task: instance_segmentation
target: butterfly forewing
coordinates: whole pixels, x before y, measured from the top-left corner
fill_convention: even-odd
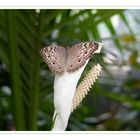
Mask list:
[[[57,74],[60,74],[64,72],[65,61],[66,59],[65,60],[66,56],[66,51],[64,47],[58,46],[47,46],[49,47],[42,48],[40,51],[40,53],[44,62],[47,64],[48,64],[48,66],[51,70]]]
[[[70,48],[67,49],[67,62],[66,60],[67,67],[67,71],[70,72],[74,71],[78,69],[84,65],[87,59],[91,57],[91,56],[94,52],[95,51],[98,49],[99,44],[95,42],[83,42],[85,43],[80,43],[75,45]]]

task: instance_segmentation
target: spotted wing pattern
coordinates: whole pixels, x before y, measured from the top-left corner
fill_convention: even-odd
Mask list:
[[[58,46],[49,46],[41,49],[40,52],[41,55],[43,60],[48,66],[50,69],[51,70],[57,74],[61,74],[66,70],[68,72],[72,72],[78,69],[84,65],[87,59],[89,59],[93,53],[97,50],[98,50],[99,44],[95,42],[84,42],[75,45],[71,47],[67,47],[66,50],[64,47]]]
[[[68,48],[67,49],[67,59],[66,63],[67,67],[67,71],[70,72],[74,71],[78,69],[84,65],[87,59],[91,57],[91,56],[94,52],[95,51],[98,49],[99,44],[95,42],[82,42],[84,43],[80,43]]]
[[[66,49],[64,47],[58,46],[47,46],[49,47],[45,47],[40,50],[40,54],[42,57],[43,61],[47,64],[49,65],[47,66],[51,69],[50,70],[57,74],[62,74],[64,71],[66,56]]]

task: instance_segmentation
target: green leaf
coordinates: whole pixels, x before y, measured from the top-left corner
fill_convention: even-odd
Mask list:
[[[12,87],[12,91],[14,108],[14,116],[16,128],[18,130],[25,130],[25,123],[24,114],[23,101],[21,93],[21,89],[19,71],[19,66],[18,51],[17,53],[18,48],[16,38],[15,21],[15,11],[9,10],[7,12],[6,10],[7,20],[7,29],[8,43],[10,51],[10,59],[9,57],[10,65],[11,81]]]

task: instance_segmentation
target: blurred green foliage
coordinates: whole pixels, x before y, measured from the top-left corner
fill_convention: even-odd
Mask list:
[[[104,46],[100,54],[95,54],[91,59],[82,76],[83,77],[92,66],[97,63],[100,63],[103,68],[103,71],[99,79],[93,87],[88,95],[84,100],[77,110],[73,112],[70,118],[67,130],[140,130],[140,101],[140,36],[140,17],[139,19],[140,10],[106,9],[89,9],[85,10],[75,9],[56,10],[50,9],[52,10],[0,10],[0,90],[0,130],[51,130],[52,118],[54,109],[53,104],[53,86],[54,74],[49,70],[47,65],[43,63],[39,55],[40,48],[54,43],[64,46],[72,45],[79,42],[90,41],[104,42]]]

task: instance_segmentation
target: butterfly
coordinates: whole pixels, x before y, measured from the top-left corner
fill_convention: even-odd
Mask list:
[[[86,60],[90,58],[93,53],[95,53],[96,50],[98,50],[99,46],[100,43],[94,42],[84,42],[75,45],[71,47],[65,47],[67,48],[60,46],[54,45],[45,47],[40,50],[40,54],[44,62],[47,64],[51,71],[52,71],[57,74],[61,74],[65,72],[65,71],[70,72],[76,71],[77,70],[83,66],[86,62]]]

